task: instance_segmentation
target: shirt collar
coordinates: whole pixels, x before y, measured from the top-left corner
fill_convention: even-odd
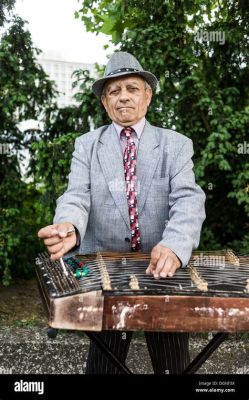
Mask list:
[[[141,136],[145,125],[146,120],[144,116],[141,120],[140,120],[135,124],[131,126],[135,131],[137,135],[137,136],[139,140]],[[120,125],[113,121],[113,124],[117,133],[119,138],[120,138],[120,134],[122,130],[124,127]]]

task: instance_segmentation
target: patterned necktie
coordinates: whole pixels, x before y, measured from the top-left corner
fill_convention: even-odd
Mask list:
[[[126,190],[130,221],[131,235],[131,251],[140,251],[140,235],[138,219],[137,194],[137,186],[136,167],[137,157],[136,146],[131,134],[135,132],[133,128],[129,127],[122,129],[121,134],[122,135],[126,136],[127,142],[124,153],[124,170],[126,186]]]

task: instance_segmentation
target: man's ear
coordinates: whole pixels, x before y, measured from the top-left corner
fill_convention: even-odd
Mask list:
[[[105,110],[107,110],[106,107],[106,99],[105,95],[101,95],[101,100],[103,107],[104,105]]]
[[[152,90],[148,88],[146,90],[147,106],[151,105],[150,104],[152,99]]]

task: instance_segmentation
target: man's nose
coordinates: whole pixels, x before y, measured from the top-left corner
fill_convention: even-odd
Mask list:
[[[120,91],[119,101],[124,102],[130,101],[129,100],[129,94],[127,90],[125,89],[124,89]]]

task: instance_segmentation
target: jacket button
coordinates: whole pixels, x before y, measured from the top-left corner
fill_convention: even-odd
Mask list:
[[[130,238],[126,237],[125,240],[127,243],[130,243]]]

